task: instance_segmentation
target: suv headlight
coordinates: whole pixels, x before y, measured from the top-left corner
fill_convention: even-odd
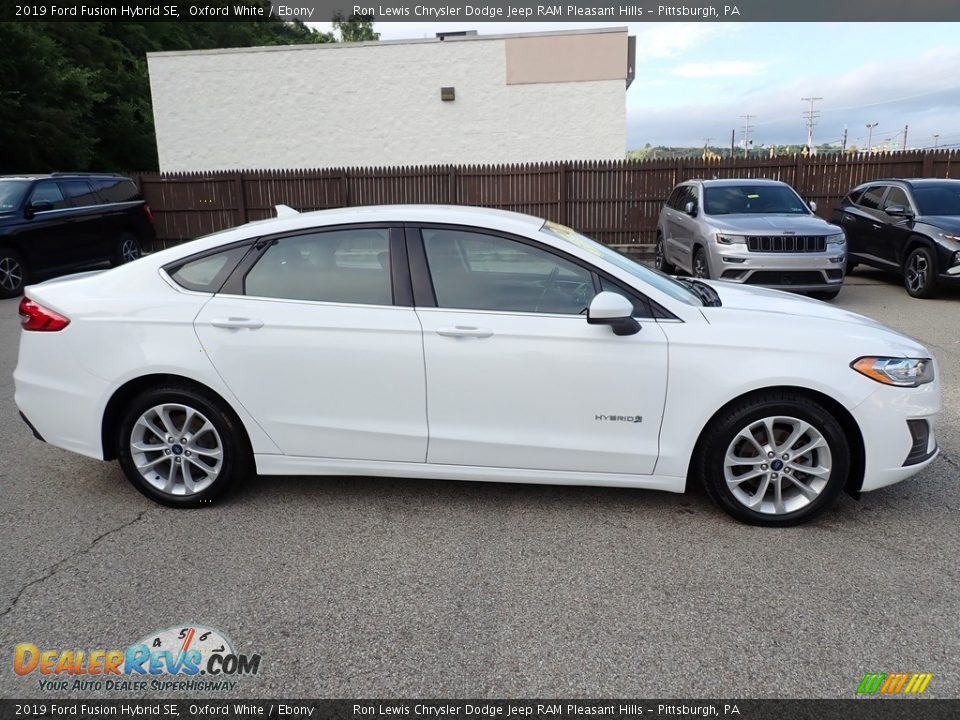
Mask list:
[[[721,244],[731,245],[732,244],[746,244],[746,237],[738,235],[731,235],[723,233],[716,233],[716,241]]]
[[[837,233],[839,234],[828,235],[826,239],[827,245],[840,245],[845,243],[845,233]]]
[[[928,358],[915,359],[882,357],[862,357],[851,363],[851,367],[858,372],[882,384],[904,387],[916,387],[922,384],[931,383],[934,379],[934,368],[933,361]]]

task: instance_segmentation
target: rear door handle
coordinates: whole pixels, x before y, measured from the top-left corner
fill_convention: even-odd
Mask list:
[[[494,334],[492,330],[484,328],[479,328],[471,326],[456,326],[454,327],[441,327],[436,330],[437,334],[446,337],[463,337],[486,338],[490,337]]]
[[[231,317],[224,319],[215,319],[211,321],[211,325],[218,328],[233,329],[258,329],[264,326],[263,321],[255,319],[238,317]]]

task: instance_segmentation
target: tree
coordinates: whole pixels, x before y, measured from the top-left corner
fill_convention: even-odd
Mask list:
[[[372,16],[352,14],[349,18],[349,20],[345,20],[343,14],[338,11],[333,15],[333,26],[340,34],[340,42],[378,41],[381,35],[373,30],[373,25]]]

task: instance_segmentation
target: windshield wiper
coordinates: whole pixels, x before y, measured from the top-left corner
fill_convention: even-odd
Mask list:
[[[676,279],[690,289],[702,302],[704,306],[717,307],[722,305],[719,294],[709,285],[697,279],[681,278]]]

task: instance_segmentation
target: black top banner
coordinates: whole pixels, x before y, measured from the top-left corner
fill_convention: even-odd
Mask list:
[[[565,3],[478,0],[474,2],[425,0],[358,0],[289,0],[259,3],[248,0],[225,1],[75,0],[0,0],[0,21],[259,21],[272,19],[330,22],[336,14],[344,17],[359,16],[376,21],[422,22],[427,21],[488,22],[579,21],[620,23],[627,22],[768,22],[831,21],[858,23],[881,22],[937,22],[960,21],[960,4],[954,0],[915,0],[909,3],[898,0],[795,0],[788,2],[765,0],[727,0],[723,2],[703,2],[658,4],[635,0]]]

